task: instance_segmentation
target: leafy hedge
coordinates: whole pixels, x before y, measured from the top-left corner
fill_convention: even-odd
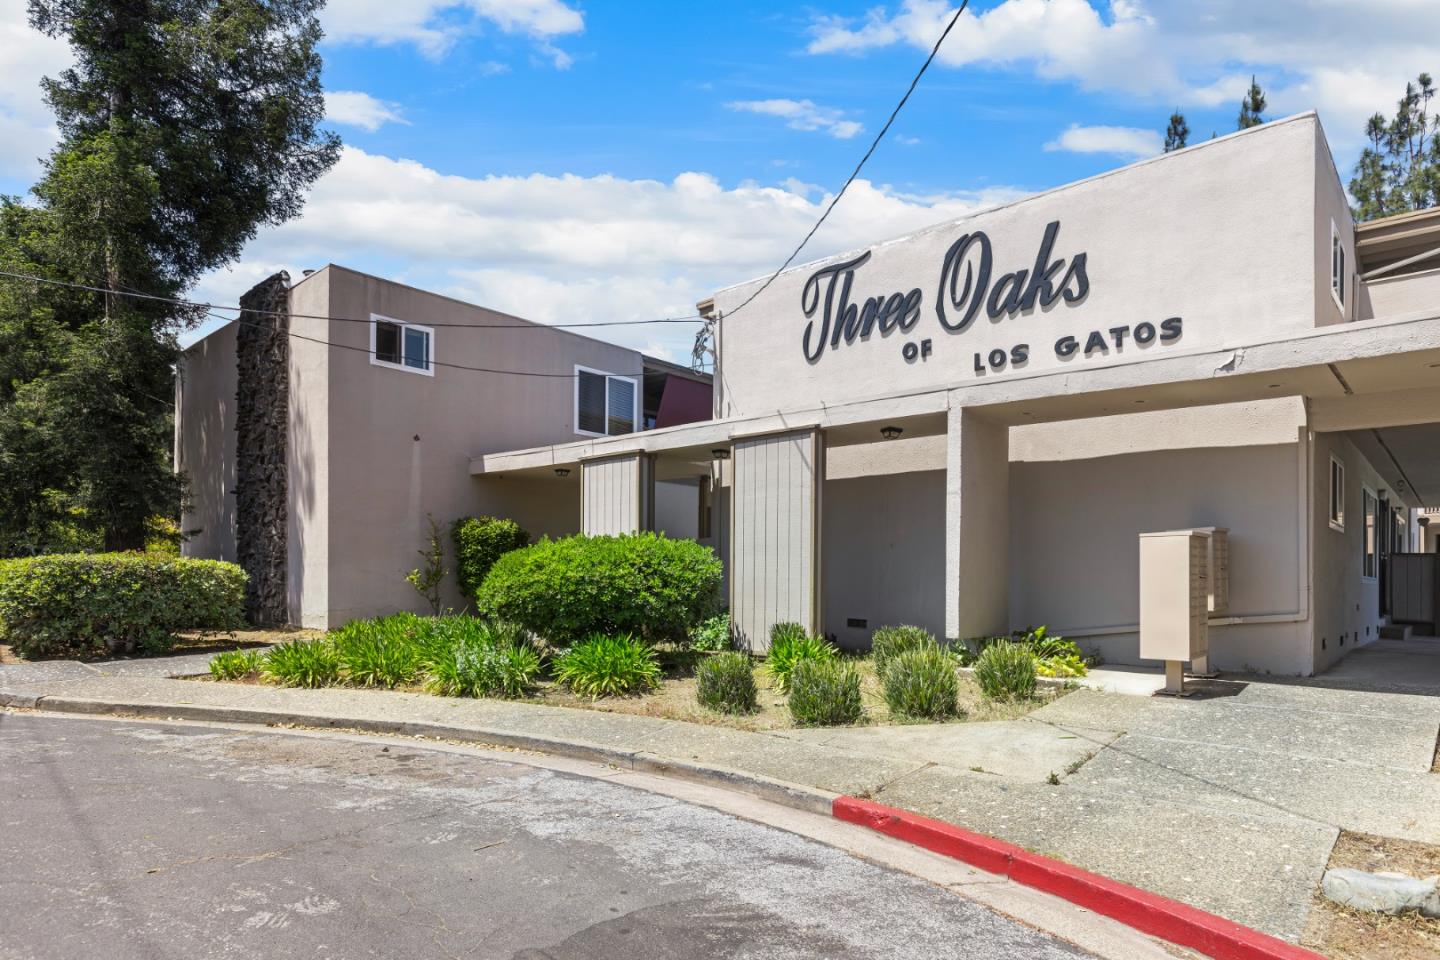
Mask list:
[[[456,552],[455,570],[461,593],[467,600],[474,601],[485,578],[498,559],[506,553],[530,545],[530,535],[513,520],[482,516],[460,518],[451,526]]]
[[[180,630],[232,630],[243,625],[243,596],[247,575],[235,564],[157,554],[115,553],[50,555],[0,561],[0,637],[24,657],[92,654],[137,648],[153,654],[171,649]]]
[[[651,533],[617,536],[575,536],[557,540],[544,539],[531,546],[504,554],[495,564],[478,591],[477,606],[482,616],[518,625],[561,647],[592,636],[632,634],[647,642],[666,640],[684,643],[691,629],[718,610],[722,568],[712,549],[688,540],[670,539]]]

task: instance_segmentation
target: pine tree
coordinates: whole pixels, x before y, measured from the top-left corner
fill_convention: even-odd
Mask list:
[[[1364,220],[1440,205],[1440,116],[1431,115],[1428,107],[1436,91],[1430,74],[1421,73],[1415,82],[1407,84],[1393,119],[1388,120],[1378,112],[1367,120],[1365,133],[1368,144],[1362,152],[1348,186],[1355,203],[1354,214],[1357,219]]]
[[[1261,115],[1267,106],[1266,98],[1261,88],[1252,74],[1252,81],[1242,101],[1238,121],[1238,129],[1243,130],[1265,123]]]
[[[1168,153],[1186,147],[1190,130],[1184,117],[1177,108],[1170,117],[1165,136],[1164,147],[1164,152]]]
[[[0,302],[0,345],[42,325],[46,356],[0,391],[0,499],[0,551],[53,549],[58,525],[95,538],[107,549],[140,549],[155,516],[175,516],[184,489],[169,460],[177,334],[202,318],[196,312],[120,294],[134,290],[179,297],[203,274],[233,259],[261,225],[283,222],[300,212],[306,188],[338,159],[338,139],[317,128],[323,114],[316,12],[323,0],[30,0],[30,23],[48,35],[69,40],[75,65],[42,84],[61,134],[27,205],[8,200],[0,220],[0,263],[21,264],[24,272],[100,287],[103,292],[58,294],[7,281]]]

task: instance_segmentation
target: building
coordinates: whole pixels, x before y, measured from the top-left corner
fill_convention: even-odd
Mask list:
[[[579,486],[553,476],[480,483],[469,476],[470,457],[487,451],[643,431],[711,416],[710,378],[638,352],[332,265],[289,285],[283,276],[272,278],[241,300],[248,311],[185,350],[178,375],[175,466],[191,479],[190,501],[182,517],[185,554],[238,561],[252,574],[251,610],[259,619],[326,628],[360,617],[425,606],[403,576],[419,564],[431,516],[440,524],[449,549],[449,524],[461,515],[496,514],[514,518],[534,536],[571,534],[581,526]],[[698,534],[698,486],[667,485],[657,505],[658,520],[685,537]],[[451,577],[443,602],[459,609],[464,604]]]
[[[500,432],[470,437],[426,468],[467,471],[471,480],[435,513],[505,512],[541,531],[677,530],[660,510],[676,490],[695,491],[696,529],[724,558],[730,610],[741,642],[763,650],[770,624],[789,619],[859,648],[879,624],[915,622],[951,639],[984,636],[1044,623],[1117,663],[1138,663],[1139,534],[1198,526],[1229,529],[1229,608],[1208,621],[1212,666],[1310,675],[1376,637],[1388,618],[1388,555],[1422,546],[1419,508],[1440,496],[1440,210],[1356,226],[1317,117],[1304,113],[911,234],[719,291],[700,308],[717,321],[713,419],[614,436],[575,436],[569,422],[542,443],[512,443]],[[336,549],[334,526],[365,525],[373,500],[334,497],[341,484],[332,471],[328,553],[291,540],[292,560],[361,596],[396,576],[353,549]],[[393,476],[386,495],[409,506],[389,536],[417,541],[418,506],[400,445],[364,465]],[[358,383],[344,387],[358,430],[370,430],[376,416]],[[407,307],[351,303],[343,308],[409,319]],[[292,474],[313,468],[292,443]],[[385,429],[410,435],[410,414]],[[329,604],[330,618],[355,608]]]

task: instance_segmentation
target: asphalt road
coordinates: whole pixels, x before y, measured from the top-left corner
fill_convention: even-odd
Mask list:
[[[479,757],[420,750],[404,742],[359,742],[155,723],[68,719],[0,713],[0,958],[252,958],[465,957],[525,960],[708,960],[712,958],[1055,958],[1080,956],[1075,949],[922,880],[871,864],[820,843],[685,802],[603,781]]]

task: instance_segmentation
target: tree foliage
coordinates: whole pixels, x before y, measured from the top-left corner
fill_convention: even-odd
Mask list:
[[[1252,80],[1242,100],[1236,128],[1242,130],[1257,126],[1265,122],[1262,115],[1267,106],[1265,94],[1253,75]]]
[[[1187,145],[1190,130],[1183,114],[1177,109],[1170,117],[1165,135],[1164,152],[1168,153],[1183,148]]]
[[[14,198],[0,199],[0,269],[95,287],[95,292],[8,281],[0,282],[0,553],[33,553],[95,540],[109,549],[141,548],[154,517],[176,515],[184,485],[173,473],[169,455],[177,335],[202,316],[164,301],[121,296],[135,290],[168,298],[181,295],[203,274],[235,258],[260,226],[284,221],[299,212],[305,189],[338,159],[338,139],[317,127],[323,116],[316,13],[322,0],[30,0],[30,19],[38,30],[70,41],[75,65],[42,84],[61,134],[27,205]]]
[[[1354,214],[1357,219],[1364,220],[1440,205],[1440,115],[1432,115],[1428,107],[1436,91],[1430,75],[1422,72],[1416,81],[1408,83],[1392,120],[1377,112],[1366,123],[1367,145],[1356,164],[1348,189],[1355,201]]]

